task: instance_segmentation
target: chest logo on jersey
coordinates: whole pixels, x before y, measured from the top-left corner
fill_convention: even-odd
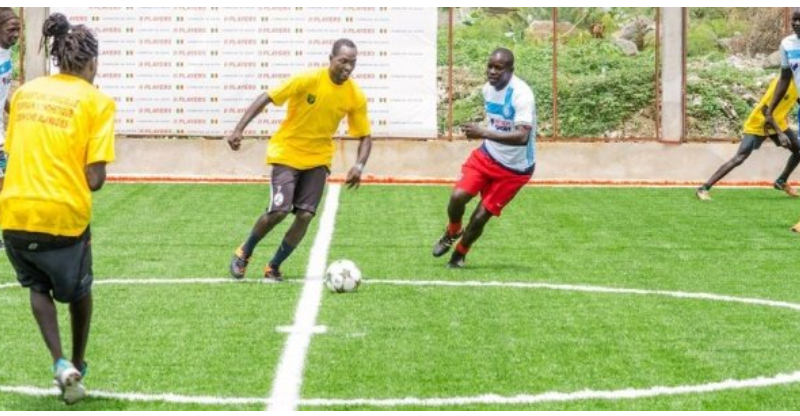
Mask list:
[[[491,127],[492,127],[497,131],[508,132],[513,129],[513,122],[511,121],[495,118],[490,118],[489,123]]]
[[[307,97],[307,102],[309,105],[313,105],[316,101],[316,96],[311,94],[308,94]]]

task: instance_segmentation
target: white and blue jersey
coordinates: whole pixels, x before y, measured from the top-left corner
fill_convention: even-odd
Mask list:
[[[3,109],[7,100],[11,84],[12,78],[13,64],[11,58],[11,50],[0,48],[0,148],[1,150],[5,142],[5,132],[3,127],[1,114],[5,113]]]
[[[535,163],[535,142],[537,130],[534,95],[532,89],[523,81],[514,75],[503,90],[497,90],[487,82],[483,88],[483,93],[488,124],[488,129],[495,131],[506,132],[514,131],[517,126],[531,126],[529,138],[526,145],[511,145],[485,139],[482,145],[483,150],[494,160],[510,170],[521,173],[527,173],[531,172]]]
[[[800,72],[800,40],[795,33],[782,39],[780,46],[781,68],[786,69],[792,69],[794,80],[799,95],[800,93]]]

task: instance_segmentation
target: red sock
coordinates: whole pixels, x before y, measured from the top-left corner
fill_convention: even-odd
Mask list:
[[[447,232],[449,236],[454,236],[461,232],[462,227],[462,223],[449,223],[447,227]]]
[[[461,242],[460,241],[456,246],[456,251],[463,256],[466,256],[471,248],[463,246]]]

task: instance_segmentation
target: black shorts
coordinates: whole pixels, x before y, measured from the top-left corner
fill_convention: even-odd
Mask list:
[[[329,172],[326,167],[317,167],[307,170],[299,170],[283,165],[273,165],[271,181],[271,197],[270,204],[267,210],[268,213],[277,212],[295,212],[301,209],[315,214],[322,197]]]
[[[6,253],[17,274],[17,279],[22,286],[40,293],[52,293],[53,298],[60,302],[67,303],[75,302],[90,294],[93,280],[90,230],[88,229],[79,237],[65,237],[46,234],[15,231],[3,231],[3,237]]]
[[[775,145],[780,147],[780,142],[777,134],[768,136],[745,134],[742,139],[738,153],[751,152],[759,149],[766,138],[769,137],[775,144]],[[798,135],[791,129],[784,130],[784,132],[792,142],[798,142]]]

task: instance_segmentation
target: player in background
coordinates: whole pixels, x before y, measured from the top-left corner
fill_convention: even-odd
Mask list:
[[[499,48],[491,53],[487,66],[487,81],[482,90],[489,127],[482,127],[476,124],[469,124],[461,127],[467,137],[484,139],[481,146],[473,151],[461,170],[461,177],[452,192],[447,209],[449,221],[444,233],[434,245],[432,252],[434,257],[439,257],[448,252],[454,242],[459,241],[447,265],[452,268],[464,267],[466,255],[483,232],[485,226],[493,216],[500,216],[503,209],[530,180],[535,168],[536,117],[533,91],[526,83],[514,75],[514,55],[509,49]],[[472,215],[466,228],[462,230],[462,221],[467,203],[480,193],[482,198]]]
[[[800,144],[797,133],[788,126],[788,116],[797,101],[798,96],[795,88],[791,88],[783,97],[772,112],[774,116],[769,120],[765,117],[765,113],[773,98],[778,81],[777,77],[770,84],[765,94],[751,112],[744,124],[742,141],[734,157],[724,164],[712,175],[710,179],[696,190],[696,196],[701,200],[711,200],[709,191],[716,183],[741,164],[750,156],[753,151],[759,149],[766,138],[770,138],[777,146],[785,147],[791,152],[783,171],[773,184],[774,189],[783,191],[791,197],[798,197],[798,192],[788,184],[788,178],[800,162]]]
[[[10,105],[8,100],[12,79],[14,65],[11,54],[11,48],[16,45],[19,39],[21,27],[20,19],[11,7],[0,7],[0,103],[3,109],[2,114],[10,112]],[[2,117],[0,120],[0,189],[2,189],[2,185],[7,163],[7,158],[4,150],[5,138],[5,130]],[[3,249],[3,244],[0,240],[0,249]]]

